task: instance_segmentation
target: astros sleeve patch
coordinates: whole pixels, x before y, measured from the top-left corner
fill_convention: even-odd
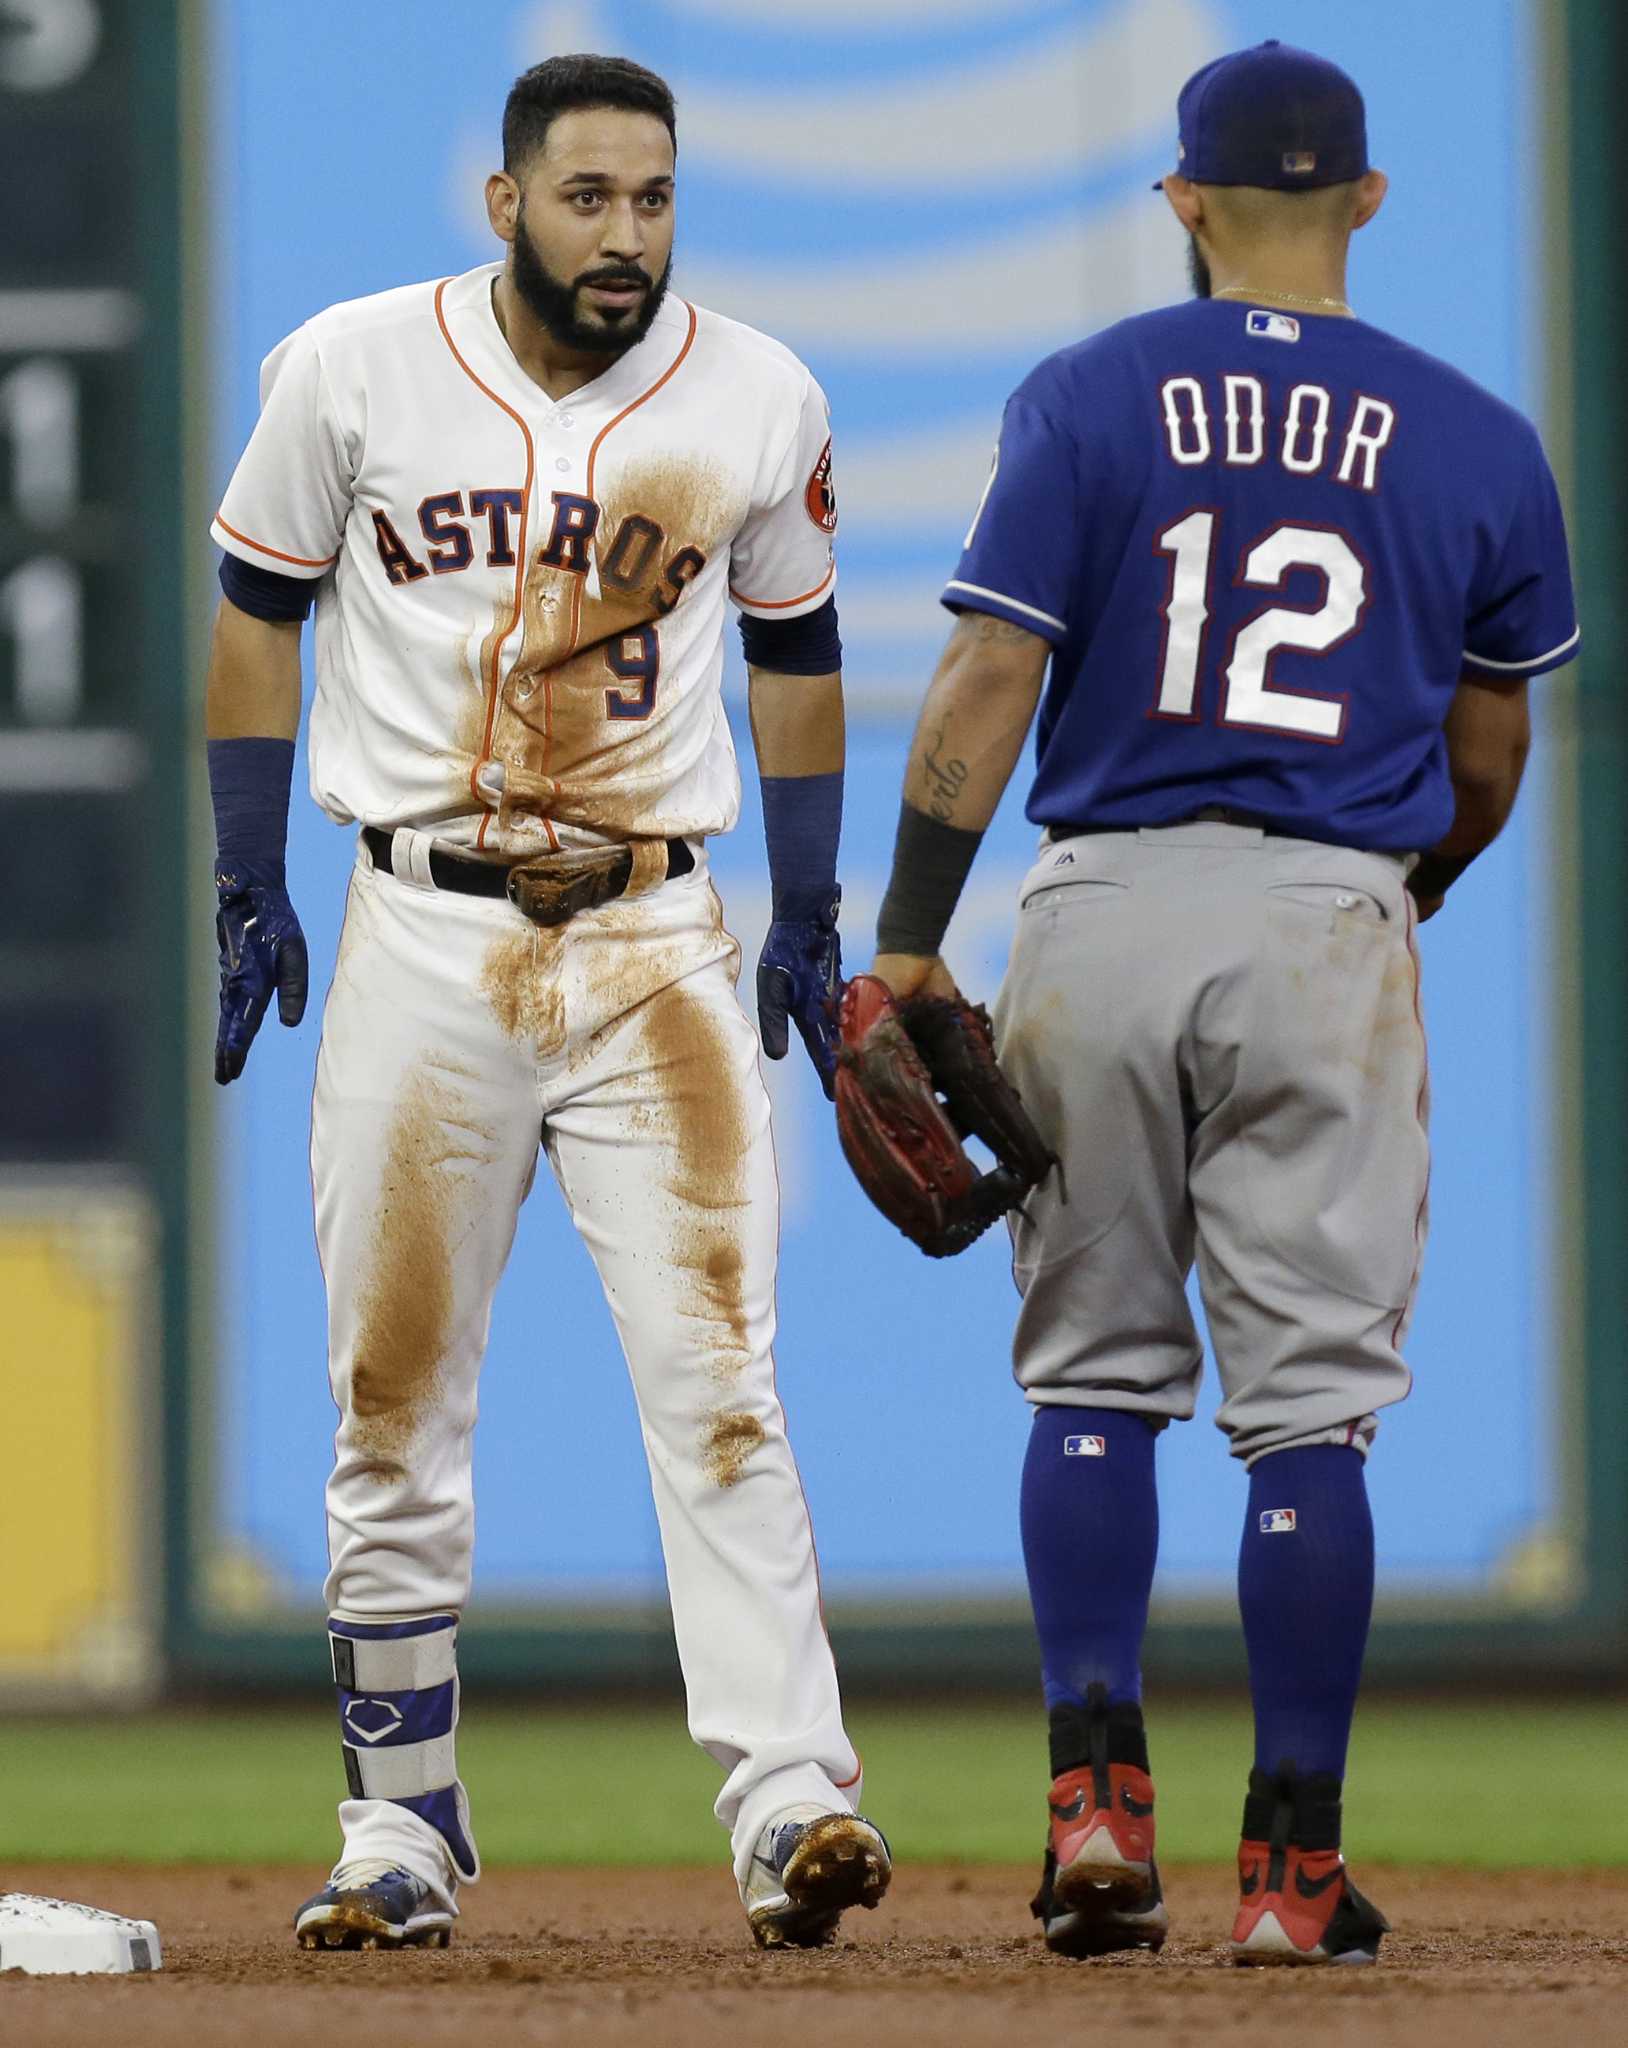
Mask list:
[[[805,501],[809,516],[825,535],[834,535],[837,525],[837,504],[832,469],[832,441],[828,438],[806,486]]]

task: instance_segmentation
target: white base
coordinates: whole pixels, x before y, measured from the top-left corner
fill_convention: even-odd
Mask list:
[[[112,1914],[79,1904],[16,1893],[0,1893],[0,1971],[17,1970],[31,1974],[120,1974],[158,1970],[162,1965],[159,1936],[153,1923]]]

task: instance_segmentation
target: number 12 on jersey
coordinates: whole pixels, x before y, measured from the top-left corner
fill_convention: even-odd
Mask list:
[[[1313,610],[1267,604],[1236,629],[1219,665],[1223,686],[1219,722],[1332,743],[1342,739],[1347,705],[1345,695],[1289,691],[1271,685],[1272,661],[1281,648],[1323,656],[1357,632],[1369,597],[1366,565],[1343,534],[1332,528],[1280,523],[1245,551],[1235,585],[1280,591],[1289,573],[1300,568],[1320,574],[1326,584],[1322,603]],[[1209,621],[1211,581],[1219,545],[1220,513],[1202,509],[1191,512],[1158,535],[1156,550],[1172,558],[1167,597],[1161,611],[1165,628],[1156,716],[1191,723],[1200,721],[1199,690]]]

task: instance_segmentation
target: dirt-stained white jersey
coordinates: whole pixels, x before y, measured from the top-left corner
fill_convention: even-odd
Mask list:
[[[457,277],[332,306],[285,339],[262,366],[262,414],[212,526],[217,543],[249,564],[316,581],[316,692],[309,729],[312,794],[334,820],[431,830],[448,841],[516,852],[603,837],[704,835],[729,828],[738,812],[739,778],[720,692],[727,596],[753,615],[790,619],[823,605],[835,587],[828,409],[819,386],[791,352],[752,329],[669,296],[645,338],[591,383],[555,403],[520,369],[493,315],[493,264]]]

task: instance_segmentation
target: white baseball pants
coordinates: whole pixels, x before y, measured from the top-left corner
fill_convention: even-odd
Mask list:
[[[331,1612],[364,1624],[462,1610],[471,1583],[471,1440],[491,1305],[542,1146],[596,1264],[632,1376],[650,1470],[693,1737],[728,1773],[714,1810],[732,1836],[739,1879],[765,1820],[792,1803],[846,1810],[858,1798],[859,1763],[843,1727],[806,1506],[775,1386],[772,1349],[779,1195],[756,1037],[735,996],[739,959],[701,853],[694,871],[543,932],[509,905],[378,874],[360,851],[323,1027],[313,1110],[312,1161],[318,1240],[328,1288],[331,1386],[341,1417],[328,1496]],[[391,1799],[354,1798],[341,1807],[346,1860],[378,1856],[401,1864],[450,1895],[456,1874],[434,1829]]]

